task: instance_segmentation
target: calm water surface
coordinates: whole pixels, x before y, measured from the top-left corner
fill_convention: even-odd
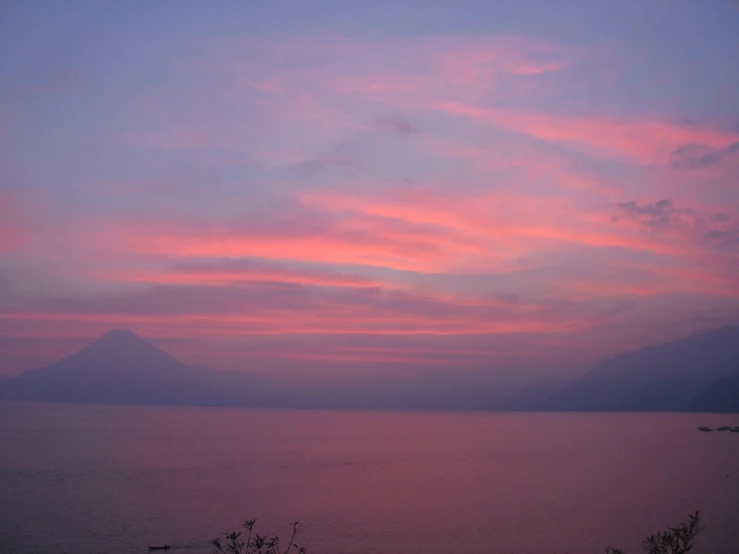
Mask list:
[[[310,554],[367,553],[601,553],[608,544],[639,552],[640,539],[700,508],[708,526],[695,553],[739,554],[739,433],[697,433],[696,425],[739,424],[739,415],[650,414],[406,413],[111,407],[40,404],[0,403],[0,553],[144,553],[148,544],[168,543],[188,554],[208,553],[208,539],[238,526],[246,518],[258,518],[258,531],[287,533],[287,523],[296,519],[306,524],[302,539]]]

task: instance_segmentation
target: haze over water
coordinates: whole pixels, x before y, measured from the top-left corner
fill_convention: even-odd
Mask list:
[[[306,524],[302,542],[311,554],[413,553],[438,554],[457,550],[472,553],[599,553],[609,544],[637,552],[640,540],[700,508],[707,526],[695,552],[702,554],[731,554],[739,551],[739,436],[731,433],[699,433],[695,426],[728,424],[736,416],[692,414],[574,414],[281,411],[225,409],[109,407],[45,404],[0,403],[0,491],[0,551],[6,553],[144,553],[148,544],[168,543],[194,554],[208,551],[207,540],[249,518],[257,518],[260,531],[287,533],[287,522],[297,519]]]

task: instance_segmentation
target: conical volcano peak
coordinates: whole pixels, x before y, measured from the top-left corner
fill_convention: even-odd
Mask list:
[[[145,340],[133,331],[129,329],[111,329],[102,335],[100,338],[110,337],[111,338],[130,339]]]
[[[89,352],[104,353],[110,356],[121,356],[125,359],[131,362],[152,359],[152,355],[158,359],[162,356],[170,357],[151,343],[130,330],[124,329],[114,329],[107,332],[87,346],[80,352]]]
[[[128,337],[141,338],[137,334],[132,331],[128,329],[111,329],[102,335],[101,338],[110,337]]]
[[[120,372],[126,374],[132,374],[151,371],[182,369],[188,367],[132,331],[124,329],[115,329],[107,332],[78,352],[60,361],[66,367],[74,368],[92,372]],[[52,368],[59,364],[52,364]]]
[[[116,334],[125,335],[131,335],[138,336],[138,335],[129,329],[119,328],[117,329],[111,329],[105,333],[104,334],[103,336],[108,335],[118,335]]]
[[[126,345],[142,344],[143,343],[149,345],[149,343],[132,331],[127,329],[112,329],[103,334],[103,335],[93,342],[91,346],[97,344],[103,344],[108,346],[117,345],[125,346]]]
[[[190,367],[131,331],[123,329],[115,329],[107,332],[82,349],[45,367],[27,371],[18,378],[19,397],[36,399],[121,404],[181,404],[193,401],[200,403],[212,402],[209,390],[211,380],[218,380],[214,372]]]

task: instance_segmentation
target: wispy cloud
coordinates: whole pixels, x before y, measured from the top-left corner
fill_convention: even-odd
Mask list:
[[[739,153],[739,140],[723,148],[715,148],[710,146],[697,144],[689,144],[679,147],[670,154],[670,165],[675,169],[679,169],[684,168],[688,169],[703,168],[709,167],[719,163],[725,158],[735,155]]]
[[[411,135],[420,132],[420,129],[408,118],[397,115],[389,114],[378,114],[371,119],[370,124],[370,128],[385,133],[400,135]]]
[[[214,286],[232,286],[276,283],[295,284],[313,286],[342,287],[379,287],[381,282],[364,277],[326,271],[286,268],[263,262],[257,262],[245,259],[217,259],[199,262],[189,261],[176,263],[172,268],[162,271],[153,270],[110,274],[104,274],[97,277],[114,281],[156,284]]]
[[[568,117],[494,110],[453,102],[433,104],[431,108],[516,133],[524,134],[543,141],[568,145],[586,152],[606,157],[623,158],[644,164],[663,163],[675,152],[697,142],[704,144],[709,148],[733,151],[733,145],[739,134],[679,125],[663,121],[623,120],[597,118]]]
[[[87,100],[56,94],[21,95],[44,80],[20,71],[6,99],[15,126],[1,128],[0,170],[0,269],[15,279],[0,297],[0,333],[30,341],[88,337],[113,326],[130,326],[201,359],[229,357],[234,368],[240,359],[385,363],[492,366],[502,359],[513,367],[601,356],[618,344],[639,345],[662,328],[675,335],[699,321],[733,321],[737,318],[739,221],[735,179],[739,138],[735,112],[721,113],[705,96],[733,78],[733,67],[714,75],[711,64],[690,64],[696,80],[676,96],[667,84],[680,78],[656,37],[645,37],[651,56],[629,55],[594,38],[517,36],[423,33],[398,36],[307,30],[303,33],[274,33],[265,27],[261,33],[205,33],[186,57],[152,43],[144,64],[106,58],[87,65],[81,57],[78,69],[51,75],[45,86],[52,92],[84,90]]]
[[[638,223],[650,231],[676,233],[677,239],[683,242],[688,241],[711,245],[732,247],[739,246],[739,223],[730,215],[724,212],[709,213],[686,207],[677,207],[668,199],[663,199],[656,202],[640,204],[631,201],[616,204],[617,209],[629,219]],[[613,220],[618,221],[617,215]]]
[[[21,246],[25,242],[28,240],[27,231],[21,223],[17,205],[13,198],[10,194],[4,194],[0,189],[0,254]]]

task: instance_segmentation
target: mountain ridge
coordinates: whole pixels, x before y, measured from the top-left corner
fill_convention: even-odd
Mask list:
[[[726,413],[739,412],[739,374],[722,378],[713,383],[702,393],[693,399],[689,407],[690,411],[703,412],[709,412]]]
[[[727,325],[722,327],[696,334],[671,342],[650,346],[620,354],[601,362],[579,379],[546,401],[541,408],[554,410],[641,411],[681,411],[688,410],[693,399],[718,379],[739,374],[739,325]]]
[[[269,377],[218,370],[204,364],[186,364],[127,329],[110,330],[80,350],[49,365],[27,371],[15,378],[0,377],[0,399],[115,404],[305,408],[419,409],[475,409],[548,411],[717,411],[722,406],[739,405],[739,366],[739,325],[728,325],[674,341],[622,353],[596,364],[590,371],[569,384],[558,382],[527,385],[511,396],[481,405],[466,397],[424,388],[424,383],[404,382],[400,390],[383,387],[372,388],[354,380],[344,385],[329,384],[302,389],[288,384],[278,384]]]

